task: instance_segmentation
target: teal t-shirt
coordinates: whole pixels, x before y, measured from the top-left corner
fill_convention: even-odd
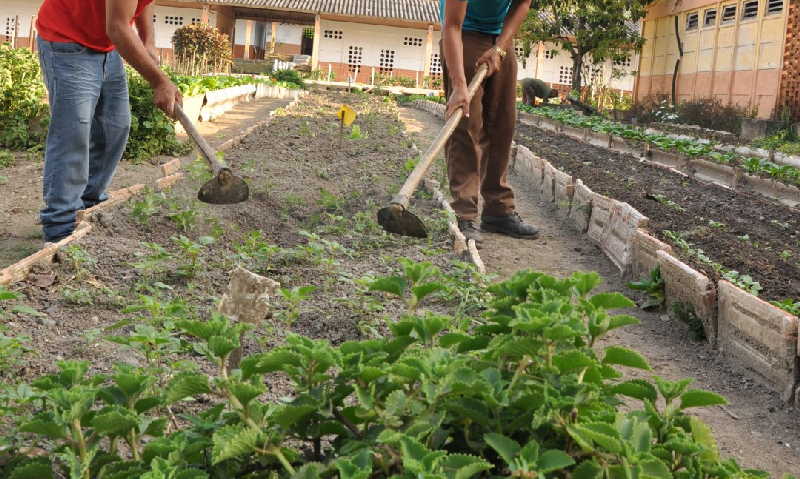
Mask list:
[[[493,35],[499,35],[502,31],[505,20],[508,14],[513,0],[460,0],[463,1],[468,1],[467,13],[462,28],[465,30],[478,32]],[[440,13],[442,25],[444,23],[445,15],[445,6],[446,0],[440,0]]]

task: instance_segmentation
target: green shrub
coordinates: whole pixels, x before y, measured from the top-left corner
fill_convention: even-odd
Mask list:
[[[157,108],[153,102],[153,92],[149,84],[137,73],[133,69],[127,68],[131,110],[131,130],[124,158],[136,161],[143,161],[159,155],[181,155],[187,153],[192,148],[186,143],[182,143],[177,140],[173,121]]]
[[[289,84],[293,84],[303,88],[304,82],[299,72],[295,70],[291,69],[284,69],[272,72],[270,75],[275,81],[279,82],[283,82]]]
[[[765,477],[763,473],[743,470],[732,460],[722,459],[710,429],[687,410],[726,403],[715,393],[689,388],[691,380],[624,379],[621,367],[650,371],[649,363],[639,353],[619,346],[600,346],[598,340],[614,329],[637,322],[630,316],[611,314],[607,311],[634,305],[619,293],[590,294],[600,281],[596,273],[578,273],[561,280],[535,272],[522,272],[485,290],[491,298],[487,312],[466,322],[424,310],[424,301],[446,290],[440,271],[429,263],[402,262],[402,274],[370,281],[370,292],[395,297],[406,312],[398,321],[388,321],[389,336],[340,344],[290,335],[283,346],[244,358],[233,371],[227,366],[247,327],[215,314],[209,321],[195,320],[188,311],[175,311],[174,332],[159,336],[152,327],[138,326],[129,338],[169,344],[178,335],[208,362],[201,367],[171,372],[166,382],[132,366],[119,366],[110,376],[91,375],[86,362],[62,361],[57,372],[31,383],[30,403],[38,406],[19,421],[14,450],[22,452],[2,460],[1,477],[139,478],[203,478],[242,477],[464,479],[475,477],[569,478],[746,479]],[[277,374],[289,386],[280,399],[266,399]],[[31,443],[48,449],[34,458],[24,455]],[[474,324],[470,330],[461,329],[455,324]],[[171,411],[184,412],[176,423]],[[111,340],[126,343],[122,336]]]
[[[45,101],[46,93],[41,79],[39,62],[35,54],[26,49],[15,49],[7,44],[0,44],[0,147],[15,149],[41,148],[46,136],[49,119],[49,107]]]

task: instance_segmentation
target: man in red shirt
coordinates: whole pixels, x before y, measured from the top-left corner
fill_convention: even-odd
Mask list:
[[[179,90],[159,68],[154,39],[152,0],[45,0],[37,17],[39,56],[51,111],[51,120],[45,147],[45,162],[43,180],[45,207],[41,213],[45,242],[57,242],[74,231],[76,212],[107,200],[106,190],[112,180],[115,169],[125,150],[131,121],[128,91],[123,59],[140,73],[154,89],[154,103],[169,116],[173,116],[174,105],[182,103]]]

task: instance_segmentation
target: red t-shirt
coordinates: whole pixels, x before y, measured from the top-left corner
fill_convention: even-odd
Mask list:
[[[96,51],[107,52],[113,50],[114,46],[106,33],[106,4],[105,0],[45,0],[38,13],[37,20],[37,26],[38,34],[47,41],[60,42],[71,42],[78,43]],[[139,0],[132,22],[138,17],[147,5],[153,2],[153,0]]]

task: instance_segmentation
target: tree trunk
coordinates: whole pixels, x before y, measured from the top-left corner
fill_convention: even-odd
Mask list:
[[[582,69],[584,61],[584,55],[580,53],[577,53],[572,55],[573,63],[573,73],[571,89],[578,92],[579,98],[581,93],[582,87]]]

